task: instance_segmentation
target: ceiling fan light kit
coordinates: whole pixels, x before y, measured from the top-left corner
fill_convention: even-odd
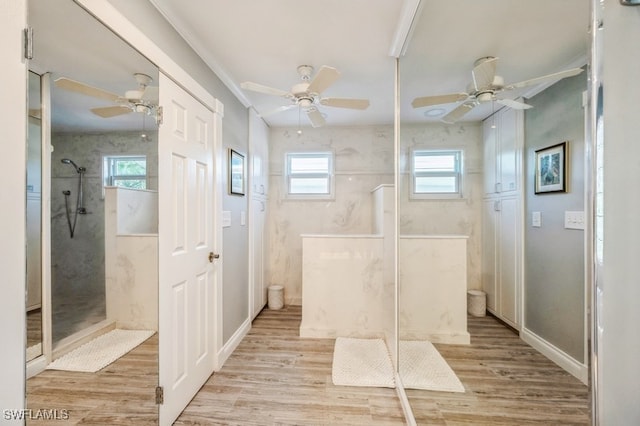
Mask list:
[[[243,89],[274,96],[283,97],[291,101],[291,105],[282,106],[270,111],[262,113],[262,117],[281,112],[297,107],[305,112],[310,122],[313,127],[320,127],[326,124],[325,115],[318,109],[318,105],[342,108],[362,110],[368,108],[370,102],[366,99],[338,98],[324,98],[320,95],[339,78],[340,74],[334,67],[322,66],[312,79],[314,68],[309,65],[301,65],[296,68],[302,82],[293,85],[289,92],[252,82],[244,82],[240,84]]]
[[[516,83],[505,84],[503,77],[496,75],[498,57],[486,56],[475,60],[471,74],[473,80],[468,84],[466,93],[458,93],[419,97],[412,101],[413,108],[419,108],[427,106],[434,106],[462,102],[441,118],[441,121],[452,124],[461,119],[475,107],[483,103],[494,102],[513,109],[529,109],[533,106],[508,98],[499,98],[496,94],[508,91],[573,76],[582,72],[582,68],[575,68],[534,78]]]

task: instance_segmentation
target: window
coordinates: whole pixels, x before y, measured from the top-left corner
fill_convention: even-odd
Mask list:
[[[463,152],[460,150],[416,150],[412,152],[411,160],[412,182],[412,198],[455,198],[462,197],[462,162]]]
[[[286,153],[286,175],[287,193],[290,198],[319,198],[323,199],[332,198],[333,194],[333,154],[330,152],[315,152],[311,153]]]
[[[147,165],[145,156],[105,156],[103,167],[103,182],[104,186],[115,186],[136,189],[146,189],[147,185]]]

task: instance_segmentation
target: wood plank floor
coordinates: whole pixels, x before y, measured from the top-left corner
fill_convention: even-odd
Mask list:
[[[211,377],[177,420],[176,425],[321,425],[406,424],[394,389],[332,386],[331,369],[334,341],[330,339],[302,339],[298,336],[301,313],[300,306],[289,306],[281,310],[264,310],[254,322],[252,329],[220,371]],[[467,390],[464,394],[407,390],[418,425],[589,425],[589,389],[523,342],[512,332],[492,317],[479,318],[469,317],[470,345],[435,345],[458,375]],[[157,383],[157,335],[97,374],[48,371],[28,380],[28,409],[70,409],[69,421],[31,421],[27,424],[48,424],[141,425],[157,423],[157,409],[153,400],[153,390]]]
[[[477,318],[469,316],[468,329],[471,335],[471,345],[434,345],[458,376],[467,391],[463,394],[459,393],[433,392],[407,389],[407,393],[417,422],[421,425],[563,425],[590,425],[590,397],[588,387],[549,360],[519,338],[515,333],[491,316]]]
[[[27,380],[27,408],[32,410],[32,419],[27,421],[27,425],[54,425],[58,426],[77,425],[156,425],[158,408],[155,404],[155,391],[158,381],[158,335],[156,334],[110,365],[96,373],[73,372],[67,371],[47,370]],[[56,410],[59,419],[47,420],[38,410]],[[63,410],[68,414],[68,418],[62,420]]]
[[[218,373],[212,376],[177,420],[176,425],[373,425],[405,425],[403,413],[395,389],[333,386],[331,376],[334,339],[303,339],[299,337],[301,306],[288,306],[278,311],[265,309],[256,319],[251,330]]]

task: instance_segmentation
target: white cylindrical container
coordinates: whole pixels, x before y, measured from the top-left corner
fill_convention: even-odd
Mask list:
[[[473,316],[482,317],[486,315],[486,293],[482,291],[478,290],[468,290],[467,295],[467,303],[468,313]]]
[[[268,308],[275,310],[283,308],[284,304],[283,286],[277,285],[272,285],[268,287]]]

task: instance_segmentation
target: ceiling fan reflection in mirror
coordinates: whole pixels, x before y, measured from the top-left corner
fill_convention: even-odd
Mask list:
[[[304,111],[313,127],[320,127],[326,124],[324,116],[318,109],[318,105],[333,107],[363,110],[369,107],[369,100],[363,99],[321,97],[322,92],[335,82],[341,74],[335,68],[323,65],[312,79],[313,67],[309,65],[299,65],[297,70],[302,82],[294,85],[290,91],[282,90],[251,82],[244,82],[240,84],[243,89],[265,94],[277,96],[290,100],[291,103],[260,115],[264,117],[298,107]]]
[[[442,117],[441,121],[452,124],[459,120],[474,108],[482,103],[493,102],[515,109],[528,109],[533,106],[512,99],[498,97],[499,93],[522,88],[554,80],[558,80],[579,74],[584,70],[580,68],[574,68],[534,78],[516,83],[505,84],[503,78],[496,74],[497,57],[489,56],[475,60],[472,72],[472,81],[467,87],[466,92],[420,97],[414,99],[411,105],[415,108],[461,102],[458,106]]]
[[[64,77],[60,77],[54,81],[55,85],[62,89],[113,102],[115,105],[111,106],[91,108],[91,112],[103,118],[108,118],[130,113],[134,112],[141,113],[148,115],[155,115],[158,104],[159,92],[158,87],[148,85],[153,81],[151,77],[145,74],[135,72],[134,77],[138,85],[137,89],[129,90],[122,96]]]

